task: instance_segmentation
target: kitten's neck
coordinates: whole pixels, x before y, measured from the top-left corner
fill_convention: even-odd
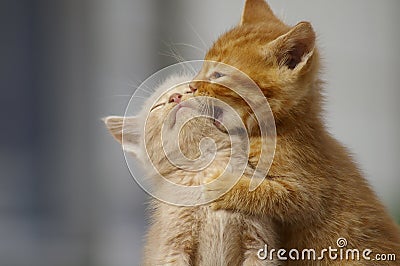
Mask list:
[[[325,130],[321,116],[322,109],[321,104],[322,98],[318,82],[316,82],[305,97],[284,116],[280,118],[276,118],[276,129],[278,137],[289,136],[294,137],[299,134],[304,135],[308,135],[310,134],[314,136],[321,133],[325,132]]]
[[[276,140],[276,146],[274,158],[274,162],[292,160],[291,156],[302,157],[303,148],[307,146],[307,149],[322,151],[326,149],[325,145],[330,138],[331,138],[324,126],[321,116],[321,96],[319,90],[310,90],[311,92],[305,96],[303,101],[299,103],[287,114],[282,118],[275,120],[277,137]],[[263,142],[259,135],[251,138],[251,144],[250,163],[257,164],[260,154],[260,147]]]

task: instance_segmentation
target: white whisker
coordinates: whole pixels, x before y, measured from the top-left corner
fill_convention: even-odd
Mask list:
[[[126,94],[119,94],[115,95],[111,95],[110,97],[132,97],[132,95]]]
[[[131,97],[133,98],[146,99],[148,99],[148,97],[144,97],[135,95]]]
[[[205,50],[206,48],[207,50],[207,45],[203,38],[201,38],[200,34],[198,32],[193,25],[194,24],[191,24],[188,20],[187,22],[200,41],[203,45]]]
[[[150,95],[153,93],[149,91],[148,91],[141,87],[138,87],[137,90],[138,91],[144,92]]]
[[[192,48],[201,52],[203,53],[207,52],[205,50],[201,48],[191,44],[183,43],[172,43],[176,46],[186,46]]]
[[[169,49],[169,53],[162,53],[162,55],[174,58],[178,63],[182,63],[186,61],[184,57],[179,53],[176,47],[178,45],[186,46],[199,50],[203,52],[202,49],[193,45],[188,44],[184,43],[174,43],[171,41],[169,42],[163,41],[164,45],[166,45]],[[187,71],[192,74],[195,75],[197,72],[192,65],[188,64],[186,64],[184,65]]]

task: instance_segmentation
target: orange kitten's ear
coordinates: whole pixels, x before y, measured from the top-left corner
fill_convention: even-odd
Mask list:
[[[136,154],[138,152],[138,148],[140,140],[140,134],[138,130],[138,119],[135,117],[128,117],[110,116],[103,119],[103,120],[111,134],[117,141],[123,145],[123,149]]]
[[[263,0],[246,0],[244,9],[243,11],[241,20],[240,25],[249,24],[254,24],[256,23],[272,21],[282,23],[273,13],[268,4]]]
[[[278,65],[281,67],[286,67],[292,70],[297,69],[301,69],[307,64],[308,60],[313,54],[315,48],[316,36],[314,30],[309,22],[300,22],[287,33],[279,37],[268,45],[268,50],[273,53],[277,60]]]

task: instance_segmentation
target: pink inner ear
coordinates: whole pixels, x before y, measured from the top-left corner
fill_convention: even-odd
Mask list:
[[[286,66],[290,69],[294,69],[302,61],[303,57],[310,53],[314,49],[315,41],[315,34],[310,24],[306,22],[302,22],[297,25],[288,33],[280,38],[276,47],[277,59],[280,66]]]
[[[303,56],[304,56],[310,52],[307,48],[307,45],[300,43],[294,46],[293,50],[289,51],[288,54],[286,61],[285,60],[284,65],[288,66],[289,69],[294,69],[302,60]]]

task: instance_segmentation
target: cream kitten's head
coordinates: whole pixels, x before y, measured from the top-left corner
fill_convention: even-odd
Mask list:
[[[242,136],[230,136],[227,129],[220,123],[225,116],[223,108],[213,107],[212,111],[207,102],[193,96],[187,83],[193,78],[186,76],[173,76],[159,86],[153,96],[147,100],[142,110],[136,116],[124,117],[110,116],[104,120],[113,137],[121,143],[125,151],[137,157],[147,169],[151,167],[163,175],[168,175],[178,170],[193,171],[206,169],[212,161],[230,157],[232,152],[232,138],[241,141]],[[228,118],[227,121],[235,122],[235,119]],[[236,152],[235,156],[239,156],[240,152]],[[234,134],[239,135],[237,130]],[[242,143],[241,147],[246,146]]]

